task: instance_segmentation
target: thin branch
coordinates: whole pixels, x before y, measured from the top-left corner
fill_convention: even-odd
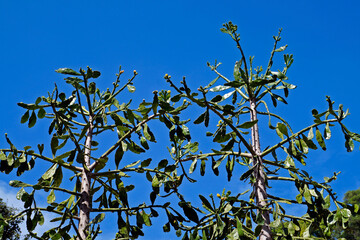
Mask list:
[[[94,208],[90,211],[95,212],[109,212],[126,211],[131,211],[150,208],[166,208],[162,205],[152,205],[148,206],[141,206],[129,208],[124,207],[122,208]]]
[[[23,153],[30,156],[34,156],[34,157],[42,159],[51,163],[58,164],[63,167],[70,170],[80,172],[82,171],[82,168],[71,165],[68,164],[62,161],[55,161],[52,159],[39,154],[33,153],[23,150],[17,150],[18,153]],[[13,152],[13,150],[9,149],[0,149],[0,151],[7,152]]]
[[[34,211],[37,210],[50,212],[55,213],[61,215],[65,214],[64,213],[64,212],[56,210],[49,208],[41,208],[38,207],[34,208],[30,208],[26,209],[11,217],[11,219],[15,219],[20,217],[24,214],[30,211]],[[69,213],[68,217],[75,218],[77,220],[79,220],[79,217],[78,216],[74,216]]]
[[[210,156],[214,156],[231,155],[235,156],[246,157],[251,158],[253,156],[249,153],[236,152],[230,151],[223,151],[220,153],[208,153],[204,154],[192,155],[180,160],[182,162],[190,161],[196,158],[200,159],[209,157]]]
[[[104,153],[102,154],[100,158],[105,158],[119,146],[123,140],[127,138],[133,133],[141,126],[160,115],[161,114],[157,113],[151,116],[139,123],[129,131],[124,134],[117,142]],[[98,161],[97,161],[92,164],[89,166],[90,171],[93,170],[98,163]]]
[[[271,152],[284,144],[294,138],[299,137],[297,136],[309,130],[314,127],[316,127],[320,125],[332,122],[336,122],[338,120],[336,119],[328,119],[330,120],[325,120],[319,123],[316,123],[307,127],[300,131],[283,140],[277,144],[272,147],[269,148],[261,153],[260,156],[263,157],[270,153]]]

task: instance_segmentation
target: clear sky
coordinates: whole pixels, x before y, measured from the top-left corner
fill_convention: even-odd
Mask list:
[[[46,124],[40,122],[29,131],[25,125],[20,125],[20,118],[24,111],[17,106],[16,102],[30,102],[52,90],[55,82],[61,86],[63,77],[53,71],[59,67],[77,68],[89,66],[103,73],[98,85],[104,89],[110,87],[119,65],[130,75],[135,68],[139,74],[135,83],[137,100],[151,99],[153,90],[169,89],[163,77],[166,72],[178,80],[185,75],[190,85],[195,88],[206,83],[215,77],[206,65],[207,61],[212,62],[216,59],[223,63],[222,72],[231,77],[234,64],[240,57],[231,39],[218,30],[224,22],[231,21],[238,25],[245,54],[255,56],[255,65],[266,65],[273,43],[272,37],[282,27],[282,45],[289,44],[287,52],[294,54],[295,61],[288,74],[290,81],[299,87],[290,93],[287,106],[280,106],[277,111],[287,118],[296,130],[311,124],[311,108],[322,110],[328,107],[324,97],[329,94],[336,103],[342,103],[352,113],[345,122],[351,130],[360,133],[360,101],[359,86],[360,26],[359,1],[351,1],[308,1],[250,1],[177,0],[167,1],[116,1],[112,0],[100,1],[50,1],[46,0],[24,1],[12,1],[0,0],[0,62],[1,84],[0,107],[2,116],[0,120],[0,136],[7,132],[18,146],[33,145],[47,141]],[[331,175],[335,171],[342,171],[339,179],[332,185],[341,197],[346,191],[360,188],[360,178],[358,172],[360,165],[359,147],[352,153],[346,153],[342,136],[337,128],[328,144],[328,150],[310,155],[307,168],[317,179]],[[5,183],[13,178],[0,174],[0,193],[8,193],[9,200],[14,190],[6,190]],[[162,236],[165,240],[171,235],[163,235],[160,230],[146,231],[150,235],[142,239],[151,239]],[[0,147],[6,146],[4,138],[0,138]],[[211,192],[209,186],[198,185],[197,189],[206,188]],[[43,170],[39,168],[38,173],[42,174]]]

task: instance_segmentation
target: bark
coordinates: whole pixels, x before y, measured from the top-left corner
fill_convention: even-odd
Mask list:
[[[85,240],[87,236],[87,233],[90,216],[91,208],[90,184],[91,183],[90,172],[86,169],[89,169],[90,165],[91,147],[92,136],[93,132],[92,117],[89,117],[89,127],[85,143],[84,163],[87,167],[83,169],[81,177],[81,190],[80,209],[78,230],[80,236],[77,237],[77,240]]]
[[[251,132],[252,140],[252,145],[253,149],[256,154],[253,158],[253,164],[258,166],[254,169],[255,182],[253,186],[253,190],[255,195],[255,201],[257,206],[264,208],[266,205],[267,195],[265,181],[265,177],[262,158],[260,157],[261,151],[260,144],[258,122],[252,128],[252,134]],[[269,211],[264,211],[256,210],[259,212],[260,211],[263,218],[265,222],[260,233],[259,238],[261,240],[272,240],[270,225],[270,220]],[[250,99],[250,107],[251,121],[257,121],[256,99]]]

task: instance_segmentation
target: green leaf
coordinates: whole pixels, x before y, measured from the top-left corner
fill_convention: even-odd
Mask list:
[[[289,137],[287,127],[286,128],[285,124],[281,123],[277,123],[276,130],[278,135],[283,139],[283,136],[281,135],[284,135],[288,137]]]
[[[209,90],[209,91],[213,92],[217,92],[226,90],[232,88],[230,86],[226,86],[221,85],[214,87]]]
[[[311,129],[309,130],[307,138],[310,140],[313,139],[314,135],[313,130],[313,128],[309,128]]]
[[[47,112],[43,109],[45,108],[40,108],[38,112],[38,115],[37,115],[39,119],[41,119],[45,117],[46,113]]]
[[[238,235],[239,237],[243,237],[245,235],[244,232],[242,225],[242,224],[237,216],[236,215],[237,229]]]
[[[243,123],[236,127],[241,128],[248,129],[254,126],[258,121],[259,120],[254,120],[256,121],[251,121]]]
[[[116,168],[118,168],[120,162],[124,154],[124,152],[122,146],[120,145],[117,149],[115,153],[115,160]]]
[[[298,203],[302,203],[303,199],[303,198],[302,194],[299,194],[296,196],[296,200]]]
[[[312,203],[311,195],[309,189],[305,186],[303,195],[305,199],[305,201],[309,203],[309,204],[313,204]]]
[[[140,165],[140,167],[145,167],[149,166],[152,160],[153,159],[149,158],[147,159],[142,161]]]
[[[199,219],[197,214],[195,210],[191,207],[190,207],[188,203],[184,202],[179,202],[179,206],[183,209],[185,216],[192,221],[196,223],[199,223]]]
[[[54,70],[58,73],[70,75],[81,76],[81,74],[69,68],[60,68],[56,70]]]
[[[143,132],[146,139],[152,142],[156,142],[154,135],[150,130],[150,129],[147,124],[144,124],[144,127]]]
[[[147,151],[149,148],[149,146],[145,138],[146,137],[141,137],[140,140],[141,146],[145,148]]]
[[[59,166],[56,171],[53,177],[54,178],[53,181],[52,186],[55,187],[59,187],[61,184],[63,177],[62,168],[63,167]]]
[[[47,203],[51,204],[52,203],[55,201],[55,195],[54,190],[51,190],[50,193],[47,198]]]
[[[255,166],[252,167],[244,173],[241,175],[240,180],[245,180],[246,179],[253,173]]]
[[[219,161],[218,165],[217,163],[213,157],[211,157],[212,159],[212,169],[215,175],[218,176],[219,174],[218,166],[220,165],[221,161]]]
[[[328,140],[331,138],[331,134],[330,125],[331,124],[327,123],[325,128],[324,135],[325,139]]]
[[[66,152],[54,158],[53,160],[58,162],[59,161],[70,156],[72,153],[74,156],[74,150],[70,150],[72,151]]]
[[[284,45],[286,46],[283,46],[275,50],[275,52],[280,52],[284,51],[287,47],[289,45]]]
[[[51,150],[53,155],[55,155],[57,150],[58,144],[59,144],[58,137],[54,134],[51,140]]]
[[[274,228],[278,228],[279,227],[281,223],[281,219],[279,218],[276,219],[276,220],[270,223],[270,227]]]
[[[189,170],[190,175],[192,173],[193,173],[196,168],[197,162],[197,158],[195,158],[191,164]]]
[[[18,200],[21,200],[23,195],[27,193],[26,192],[23,187],[17,192],[16,197]]]
[[[156,188],[160,186],[160,183],[158,177],[157,179],[157,175],[154,175],[153,179],[152,180],[152,187]]]
[[[96,224],[102,222],[103,221],[105,217],[105,213],[101,213],[97,215],[92,221],[92,223]]]
[[[163,231],[166,232],[170,232],[170,223],[169,222],[167,223],[163,226]]]
[[[150,226],[152,225],[149,215],[145,213],[147,212],[144,211],[142,211],[140,212],[143,219],[143,223],[144,222],[146,226]]]
[[[197,124],[198,124],[202,123],[205,119],[206,112],[203,113],[192,123]]]
[[[36,116],[35,112],[33,111],[29,119],[28,127],[31,128],[36,124],[37,117]]]
[[[9,182],[9,185],[13,187],[29,187],[33,185],[31,185],[17,180],[13,180]]]
[[[350,218],[351,216],[351,211],[349,209],[343,208],[345,209],[341,209],[340,212],[343,218]]]
[[[58,164],[54,164],[42,175],[42,179],[46,180],[51,178],[54,175],[57,168]]]
[[[320,146],[323,150],[326,150],[326,147],[323,137],[320,132],[318,128],[316,128],[316,139]]]
[[[206,208],[208,211],[213,212],[214,210],[210,203],[204,196],[200,195],[199,196],[200,198],[205,209]]]
[[[200,171],[200,175],[203,176],[205,175],[205,168],[206,164],[205,160],[202,159],[201,162]]]
[[[28,121],[29,117],[30,113],[29,115],[29,110],[27,110],[23,116],[21,118],[21,122],[22,124]]]
[[[135,92],[136,89],[135,86],[131,85],[127,85],[127,87],[128,91],[132,93]]]
[[[132,143],[128,144],[129,150],[134,153],[139,154],[145,152],[145,150],[139,146],[134,142],[130,142]]]

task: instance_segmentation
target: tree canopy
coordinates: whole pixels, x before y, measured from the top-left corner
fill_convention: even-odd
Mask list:
[[[16,209],[9,207],[0,197],[0,224],[1,222],[0,229],[0,233],[2,233],[2,235],[0,235],[0,239],[5,240],[20,240],[21,230],[19,225],[23,220],[24,219],[20,218],[13,219],[7,222],[7,224],[3,224],[3,219],[7,219],[12,217],[12,216],[16,214]]]
[[[334,232],[334,236],[338,239],[340,238],[344,238],[350,240],[360,239],[360,214],[358,213],[353,215],[349,218],[348,225],[346,229],[342,229],[342,227],[338,226]],[[346,204],[359,205],[360,205],[360,189],[356,189],[358,190],[353,190],[345,192],[344,201]]]

